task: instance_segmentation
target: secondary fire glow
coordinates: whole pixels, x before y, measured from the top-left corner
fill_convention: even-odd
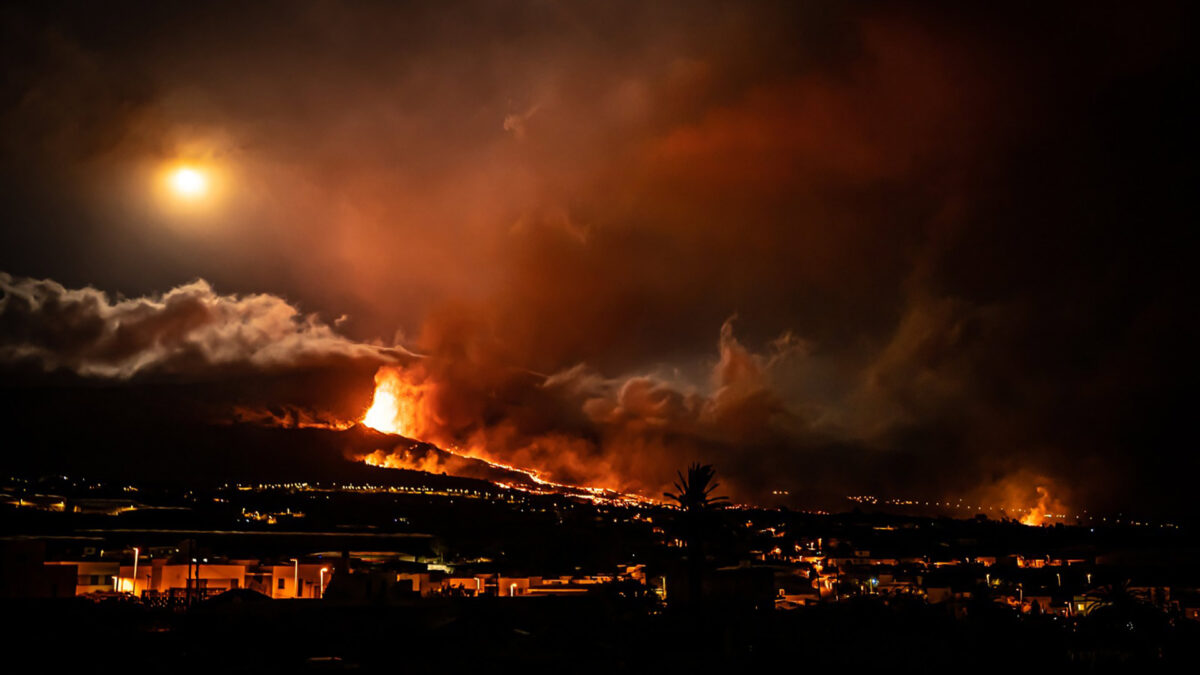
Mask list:
[[[1050,515],[1049,510],[1051,501],[1049,492],[1044,486],[1037,486],[1038,502],[1029,512],[1020,519],[1020,523],[1030,526],[1041,526]]]
[[[410,450],[396,450],[389,452],[382,450],[377,450],[361,458],[365,463],[371,466],[394,469],[400,469],[436,473],[445,469],[444,465],[435,454],[430,453],[420,456],[416,455]]]

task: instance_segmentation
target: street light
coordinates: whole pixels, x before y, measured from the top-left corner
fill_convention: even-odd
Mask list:
[[[131,590],[134,597],[137,598],[136,587],[136,583],[138,576],[138,566],[140,550],[138,547],[134,547],[135,558],[134,559],[132,575],[132,583]]]
[[[292,560],[294,563],[294,595],[297,599],[300,597],[299,574],[299,569],[298,567],[299,563],[298,559],[294,558]]]
[[[328,568],[324,567],[320,569],[320,598],[323,598],[323,594],[325,589],[325,576],[328,571]]]

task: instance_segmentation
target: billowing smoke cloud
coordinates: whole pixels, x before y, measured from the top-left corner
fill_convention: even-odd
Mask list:
[[[676,467],[700,457],[728,465],[745,463],[747,448],[796,440],[804,425],[781,397],[772,380],[780,363],[795,356],[796,346],[788,337],[776,342],[770,355],[753,354],[736,340],[731,319],[721,327],[717,361],[708,380],[698,386],[654,374],[609,378],[582,364],[546,377],[480,363],[469,363],[433,356],[406,366],[385,366],[376,377],[379,389],[396,398],[395,414],[367,419],[370,424],[490,460],[538,470],[544,479],[655,495]]]
[[[264,294],[241,296],[218,294],[202,279],[154,296],[114,299],[94,288],[68,289],[55,281],[17,278],[0,271],[0,366],[38,365],[46,371],[67,370],[83,376],[125,379],[144,373],[203,374],[211,370],[267,371],[299,368],[339,360],[394,361],[404,350],[348,340],[313,314],[305,315],[281,297]]]
[[[1194,115],[1183,83],[1194,69],[1185,15],[1170,1],[1132,10],[1118,3],[718,2],[496,3],[460,0],[429,9],[378,3],[164,3],[123,12],[106,3],[63,12],[40,3],[10,3],[0,15],[0,38],[10,67],[0,102],[0,270],[144,298],[130,301],[11,278],[0,339],[5,360],[124,381],[151,375],[250,372],[343,360],[371,367],[329,380],[283,380],[230,403],[256,409],[292,405],[353,419],[370,403],[371,375],[405,346],[428,357],[394,363],[430,413],[422,433],[569,479],[653,490],[689,460],[713,461],[737,498],[750,500],[784,487],[802,504],[821,493],[946,498],[1013,482],[1028,502],[1043,483],[1068,506],[1180,508],[1198,457],[1186,444],[1196,329],[1187,279],[1191,246],[1187,143]],[[193,212],[152,198],[153,172],[181,159],[209,166],[224,179],[221,199]],[[181,278],[207,278],[224,296],[195,283],[158,296]],[[297,308],[350,318],[333,326]]]

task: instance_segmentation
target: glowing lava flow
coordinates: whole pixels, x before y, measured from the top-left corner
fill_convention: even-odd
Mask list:
[[[362,424],[382,433],[396,435],[436,445],[445,452],[460,458],[481,462],[492,468],[525,476],[534,486],[496,483],[502,487],[542,494],[564,492],[595,501],[648,504],[655,501],[643,497],[600,488],[564,484],[542,478],[537,471],[507,464],[484,457],[481,452],[456,446],[445,448],[426,439],[431,426],[423,413],[422,405],[431,385],[411,382],[403,377],[400,370],[395,368],[381,368],[376,375],[376,387],[372,403],[364,415]],[[378,451],[362,458],[369,465],[387,468],[411,468],[419,470],[429,470],[423,466],[415,466],[411,457]]]

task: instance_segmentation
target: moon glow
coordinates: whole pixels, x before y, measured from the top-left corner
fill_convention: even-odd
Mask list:
[[[208,179],[204,173],[196,169],[188,167],[181,167],[171,172],[168,179],[169,185],[173,193],[179,197],[190,200],[195,200],[204,197],[208,190]]]

